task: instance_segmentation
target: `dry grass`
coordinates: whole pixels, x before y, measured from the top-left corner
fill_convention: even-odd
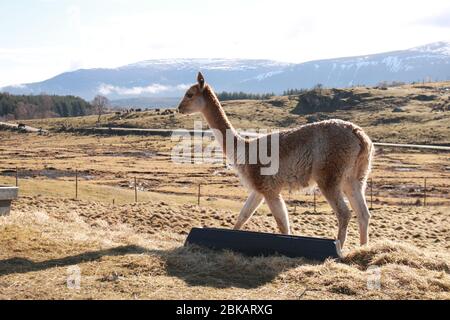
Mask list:
[[[252,258],[229,252],[215,252],[194,247],[182,247],[184,237],[175,232],[170,232],[171,226],[158,227],[158,222],[154,222],[157,233],[141,232],[132,224],[113,222],[81,216],[94,214],[92,208],[86,207],[89,203],[51,199],[36,199],[30,198],[20,202],[10,217],[0,218],[0,275],[0,299],[40,299],[44,298],[57,299],[144,299],[301,299],[450,299],[449,258],[448,253],[425,249],[421,251],[412,245],[378,240],[369,247],[352,249],[341,262],[329,261],[321,264],[301,259],[292,259],[284,257]],[[381,290],[368,290],[367,280],[370,275],[369,265],[381,267]],[[68,273],[75,264],[81,269],[81,289],[68,289],[66,282]],[[58,207],[50,210],[33,206],[34,202],[50,204],[54,200]],[[122,208],[109,208],[111,213],[120,212]],[[110,213],[101,215],[104,219],[109,219]],[[132,219],[135,213],[129,213],[125,216]],[[168,215],[174,210],[184,208],[170,208]],[[304,228],[314,224],[311,220]],[[192,216],[197,216],[197,212],[190,212]],[[157,215],[149,213],[150,218]]]
[[[139,233],[150,235],[156,235],[162,232],[173,233],[184,235],[193,227],[200,227],[205,226],[231,228],[236,220],[240,203],[235,203],[237,210],[231,210],[227,208],[214,208],[207,204],[200,206],[186,203],[171,201],[148,201],[139,203],[113,204],[98,201],[76,200],[66,198],[41,196],[24,196],[14,205],[14,209],[20,212],[44,212],[48,215],[62,221],[66,221],[69,213],[81,219],[91,227],[106,226],[126,225]],[[430,208],[402,206],[398,207],[388,206],[380,206],[372,210],[371,235],[374,240],[397,239],[423,249],[442,250],[450,250],[449,226],[448,228],[449,214],[447,208],[439,207]],[[316,213],[309,209],[299,208],[294,212],[290,211],[290,220],[294,234],[330,238],[334,237],[336,230],[336,218],[330,209],[324,206]],[[245,227],[244,229],[269,232],[277,232],[275,221],[270,213],[264,207],[259,209]],[[349,229],[348,247],[357,247],[358,237],[356,218],[352,220]]]
[[[79,171],[79,194],[82,199],[86,199],[120,204],[127,203],[134,200],[134,177],[138,178],[140,200],[145,201],[157,198],[164,201],[195,204],[198,188],[198,184],[202,184],[202,202],[207,201],[209,207],[238,210],[247,193],[232,170],[225,168],[223,164],[202,163],[198,164],[178,164],[171,162],[171,149],[176,143],[167,138],[160,137],[112,136],[84,136],[68,134],[52,134],[48,136],[41,136],[34,134],[19,134],[11,132],[0,132],[2,143],[0,147],[0,170],[19,168],[21,187],[26,194],[58,195],[72,198],[75,194],[74,190],[75,168]],[[388,204],[396,205],[421,203],[423,196],[423,177],[428,177],[428,205],[450,205],[449,184],[449,158],[447,153],[423,153],[411,150],[401,152],[378,148],[373,168],[374,200],[375,205]],[[312,207],[312,197],[293,190],[290,195],[286,190],[284,196],[290,206]],[[0,173],[0,183],[14,183],[14,173]],[[319,205],[325,205],[324,197],[318,197]]]

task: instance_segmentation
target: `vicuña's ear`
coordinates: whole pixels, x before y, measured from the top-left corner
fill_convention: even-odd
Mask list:
[[[197,79],[199,86],[200,90],[204,91],[203,90],[205,86],[205,81],[203,76],[201,72],[199,72],[197,78]]]

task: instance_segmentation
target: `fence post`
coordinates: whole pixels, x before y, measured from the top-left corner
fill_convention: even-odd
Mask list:
[[[373,178],[371,178],[370,181],[370,209],[373,209]]]
[[[134,177],[134,182],[135,196],[135,200],[136,204],[138,202],[137,189],[137,179],[138,178]]]
[[[201,190],[201,184],[199,184],[198,187],[198,206],[200,206],[200,202]]]
[[[427,203],[427,179],[425,176],[424,181],[424,206],[428,205],[427,204],[426,201]]]
[[[75,199],[78,199],[78,170],[76,170],[75,173],[75,181],[76,187],[75,185],[76,190]]]
[[[18,187],[18,167],[16,167],[15,177],[16,181],[16,187]]]

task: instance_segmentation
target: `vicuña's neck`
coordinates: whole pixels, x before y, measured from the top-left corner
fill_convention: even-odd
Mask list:
[[[224,153],[230,161],[235,162],[237,142],[242,140],[228,119],[217,97],[213,91],[209,86],[206,86],[204,90],[203,95],[206,101],[206,107],[203,114],[209,126],[212,130],[216,139],[222,147]],[[233,149],[230,149],[231,145]]]

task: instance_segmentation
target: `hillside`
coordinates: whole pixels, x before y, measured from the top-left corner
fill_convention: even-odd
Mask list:
[[[347,89],[325,89],[308,91],[298,95],[275,97],[266,100],[256,101],[252,100],[224,101],[223,105],[231,121],[239,129],[275,128],[288,128],[314,121],[332,118],[338,118],[351,121],[363,127],[375,141],[429,144],[450,145],[450,127],[448,114],[450,105],[450,82],[440,82],[392,87],[358,87]],[[161,111],[150,110],[137,113],[109,114],[104,116],[101,125],[107,127],[166,128],[180,128],[193,129],[194,120],[201,121],[201,115],[189,116],[178,114],[165,114]],[[47,119],[27,121],[29,125],[57,130],[64,128],[83,128],[96,126],[97,116],[84,117]],[[208,127],[203,120],[204,128]]]
[[[288,88],[310,88],[319,83],[327,87],[343,88],[358,85],[374,85],[383,81],[402,81],[407,83],[421,81],[442,81],[449,80],[450,70],[450,42],[437,42],[427,45],[403,50],[358,56],[305,62],[296,64],[267,60],[229,59],[164,59],[144,61],[112,69],[85,69],[67,72],[41,82],[24,84],[2,88],[3,91],[20,94],[37,94],[41,92],[64,95],[73,94],[90,100],[97,94],[105,95],[111,100],[121,100],[125,103],[130,98],[153,98],[180,97],[191,82],[199,70],[203,71],[207,80],[212,83],[217,91],[242,91],[250,93],[261,93],[274,92],[280,94]]]

